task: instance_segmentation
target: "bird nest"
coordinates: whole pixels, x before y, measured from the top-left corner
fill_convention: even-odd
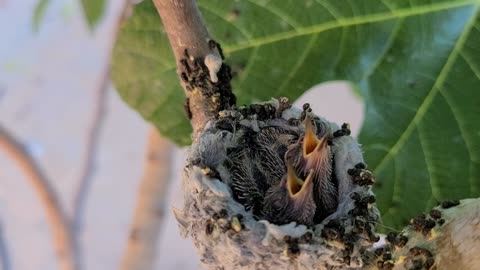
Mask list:
[[[379,239],[373,230],[380,218],[371,189],[374,178],[365,166],[360,146],[350,135],[348,124],[340,126],[314,115],[308,105],[304,105],[303,110],[293,108],[286,98],[280,98],[263,103],[222,111],[216,121],[210,121],[189,150],[183,181],[184,197],[184,210],[174,210],[182,236],[191,238],[200,254],[202,263],[209,269],[360,269],[365,265],[364,252]],[[265,206],[272,179],[276,173],[284,174],[288,171],[285,162],[270,162],[269,155],[278,155],[278,151],[285,151],[290,145],[278,145],[283,141],[288,143],[299,142],[305,135],[307,121],[312,121],[316,134],[328,139],[328,147],[331,156],[329,176],[335,190],[321,192],[334,192],[335,206],[325,208],[317,204],[317,209],[323,209],[323,215],[318,215],[319,210],[312,221],[305,224],[294,218],[279,221],[271,218],[270,208]],[[271,138],[262,142],[271,148],[275,145],[277,151],[267,153],[261,151],[259,136],[272,128],[294,134],[292,139],[284,140],[283,133],[268,133]],[[248,172],[244,178],[239,178],[239,172]],[[265,168],[254,168],[262,166],[254,164],[266,164]]]

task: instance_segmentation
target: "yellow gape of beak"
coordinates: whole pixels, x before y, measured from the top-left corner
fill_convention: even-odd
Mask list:
[[[313,173],[314,172],[310,171],[305,181],[301,179],[296,175],[295,170],[291,164],[287,161],[287,188],[289,192],[290,197],[295,199],[296,198],[301,198],[305,196],[308,191],[311,187],[313,177]]]
[[[306,123],[306,127],[304,140],[303,145],[303,156],[306,160],[317,152],[325,152],[322,150],[325,150],[328,144],[327,141],[328,136],[327,132],[321,139],[318,139],[313,129],[312,121],[308,115],[305,119]]]

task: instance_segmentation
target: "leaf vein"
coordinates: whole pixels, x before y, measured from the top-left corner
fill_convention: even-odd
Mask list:
[[[332,6],[329,3],[322,0],[315,0],[318,4],[322,6],[325,10],[330,13],[330,15],[336,19],[337,21],[343,17],[344,16],[341,16],[339,12]]]
[[[247,76],[250,71],[252,67],[255,63],[255,61],[253,61],[256,57],[258,53],[258,51],[260,47],[255,47],[250,55],[245,68],[242,74],[241,73],[240,86],[241,89],[245,81],[248,76]]]
[[[430,163],[429,158],[431,153],[428,152],[426,146],[425,148],[423,136],[421,131],[421,127],[417,127],[416,129],[420,144],[421,150],[423,153],[424,158],[428,175],[430,176],[428,177],[431,189],[431,193],[433,197],[437,198],[441,198],[440,193],[440,192],[437,187],[437,182],[432,173],[432,166]]]
[[[480,68],[477,68],[475,64],[467,57],[466,52],[462,51],[460,54],[472,71],[476,76],[480,81]]]
[[[393,7],[389,4],[391,3],[389,3],[385,0],[381,0],[381,1],[390,11],[394,11],[394,8],[391,8]]]
[[[385,46],[383,50],[381,51],[377,61],[373,62],[371,66],[367,70],[363,76],[362,76],[360,81],[367,78],[371,76],[376,69],[378,68],[385,58],[385,56],[389,50],[392,46],[394,41],[397,36],[402,25],[404,20],[402,17],[396,24],[392,32],[388,38]]]
[[[448,9],[457,8],[478,3],[478,0],[467,0],[469,1],[464,1],[452,3],[441,3],[433,5],[418,7],[414,9],[410,8],[406,9],[401,9],[388,13],[382,12],[365,16],[346,18],[339,21],[332,21],[306,27],[299,28],[294,31],[288,31],[254,39],[247,42],[225,47],[225,52],[233,52],[253,47],[290,39],[300,36],[318,33],[343,26],[347,26],[370,23],[379,22],[394,19],[419,15],[440,11]]]
[[[392,160],[393,163],[394,179],[392,194],[390,202],[388,205],[386,213],[387,213],[394,209],[396,207],[394,206],[396,201],[401,201],[401,200],[398,196],[398,192],[399,186],[398,182],[399,176],[399,171],[395,160]]]
[[[464,44],[473,26],[476,16],[477,6],[472,16],[465,26],[465,29],[457,40],[455,45],[451,53],[448,57],[443,67],[433,85],[405,130],[400,136],[389,152],[382,159],[375,168],[373,172],[377,173],[382,170],[388,160],[397,154],[397,153],[403,146],[408,138],[415,129],[417,125],[421,120],[431,104],[445,80],[460,51],[460,49]]]
[[[236,24],[228,20],[223,16],[222,17],[221,13],[214,9],[200,2],[198,2],[199,7],[200,7],[207,11],[216,16],[228,24],[232,25],[238,31],[245,37],[248,39],[252,39],[252,37],[253,37],[251,33],[245,29],[244,29]]]
[[[279,18],[286,23],[296,30],[302,27],[301,26],[296,20],[295,20],[291,18],[287,15],[278,9],[274,8],[274,7],[262,5],[253,0],[247,0],[251,3],[258,7],[260,7],[266,10],[272,14]]]
[[[295,64],[292,69],[277,89],[277,90],[273,96],[278,96],[284,89],[288,84],[290,81],[298,71],[302,65],[302,64],[307,57],[310,53],[318,37],[317,33],[311,37],[306,47],[302,53],[298,58]]]
[[[466,128],[464,126],[464,120],[460,114],[459,112],[454,109],[454,102],[452,98],[450,97],[448,92],[446,92],[442,87],[440,90],[440,94],[445,100],[456,122],[457,122],[461,137],[465,144],[469,158],[470,165],[473,159],[473,155],[471,149],[473,148],[473,144],[472,142],[468,140]],[[469,176],[470,189],[471,193],[475,188],[474,185],[474,181],[472,171],[472,166],[470,166]]]

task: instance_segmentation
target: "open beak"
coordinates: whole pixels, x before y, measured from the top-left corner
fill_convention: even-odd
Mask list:
[[[313,178],[316,179],[330,170],[330,150],[328,144],[328,133],[319,139],[315,133],[313,127],[311,119],[307,116],[305,119],[306,123],[305,134],[303,144],[303,160],[302,164],[304,172],[308,171],[313,170]]]
[[[318,139],[314,131],[311,119],[307,116],[305,119],[306,123],[306,127],[304,140],[303,147],[303,157],[306,159],[310,158],[316,155],[326,155],[328,151],[326,151],[328,144],[327,140],[328,136],[327,132],[322,138]]]
[[[290,197],[295,200],[299,199],[303,199],[310,193],[313,188],[312,183],[313,185],[313,170],[310,171],[307,177],[304,181],[297,176],[293,167],[288,161],[287,163],[287,188],[289,192]]]

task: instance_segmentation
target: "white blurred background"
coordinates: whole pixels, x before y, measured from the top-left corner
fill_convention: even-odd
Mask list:
[[[20,141],[43,168],[57,191],[66,210],[71,216],[74,195],[78,187],[87,153],[86,147],[98,107],[100,89],[106,71],[117,22],[124,4],[124,0],[109,0],[107,11],[94,31],[90,31],[84,20],[79,1],[71,0],[51,0],[38,32],[33,31],[33,12],[38,0],[0,0],[0,124],[7,129]],[[126,243],[134,209],[138,185],[144,170],[146,146],[150,126],[121,100],[110,82],[101,115],[91,171],[91,178],[80,235],[84,269],[100,270],[117,269]],[[4,270],[18,270],[57,269],[50,228],[45,216],[44,208],[22,170],[0,148],[0,244],[4,249],[2,258]],[[170,182],[167,217],[162,226],[156,268],[169,270],[200,269],[199,260],[190,241],[180,238],[171,210],[173,206],[181,209],[182,201],[180,173],[184,159],[184,149],[175,149],[173,155],[173,176]],[[351,93],[346,83],[335,82],[314,88],[298,100],[297,104],[310,103],[316,113],[339,123],[350,122],[354,134],[358,133],[363,117],[363,106],[361,101]]]

